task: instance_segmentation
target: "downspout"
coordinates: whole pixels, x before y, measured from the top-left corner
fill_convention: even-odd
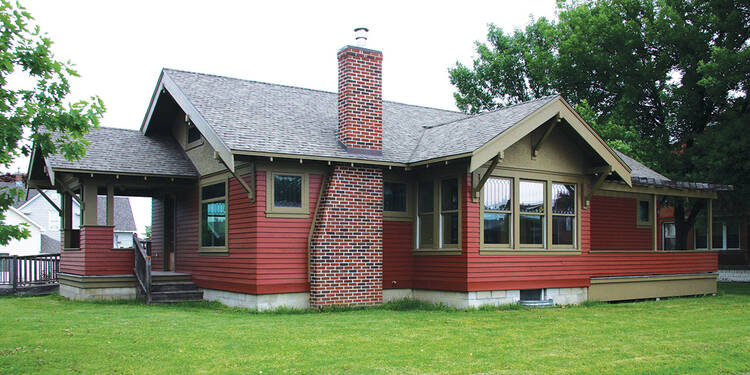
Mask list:
[[[329,183],[329,179],[332,174],[332,167],[322,176],[323,180],[317,199],[314,213],[310,227],[308,235],[308,265],[307,263],[308,282],[311,282],[311,265],[312,245],[312,241],[315,228],[317,224],[320,209],[323,196],[327,193]]]

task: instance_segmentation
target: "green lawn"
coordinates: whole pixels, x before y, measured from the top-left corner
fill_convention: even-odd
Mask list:
[[[403,303],[383,308],[333,312],[254,313],[209,303],[173,306],[149,306],[138,304],[71,302],[56,296],[0,299],[0,374],[60,373],[121,374],[208,374],[347,373],[375,374],[382,373],[539,374],[559,373],[730,374],[750,372],[750,284],[722,284],[717,297],[683,298],[622,304],[592,304],[576,307],[541,309],[505,309],[470,311],[443,310]]]

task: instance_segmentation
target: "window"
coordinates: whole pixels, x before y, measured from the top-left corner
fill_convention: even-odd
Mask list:
[[[273,200],[274,207],[289,208],[302,208],[302,177],[294,175],[274,175],[273,187],[274,191]]]
[[[199,130],[194,126],[188,126],[187,133],[187,143],[186,141],[187,146],[194,146],[192,145],[198,142],[201,141],[201,134]]]
[[[266,210],[267,217],[296,218],[306,218],[310,215],[308,202],[309,198],[308,185],[308,175],[303,173],[269,172],[267,182],[268,186],[266,199],[267,203]]]
[[[402,213],[407,213],[407,187],[406,183],[384,182],[384,205],[383,210],[387,212]]]
[[[576,198],[575,189],[575,185],[569,184],[562,184],[552,183],[552,245],[574,245],[575,231],[575,220],[576,212],[575,205]]]
[[[432,182],[423,182],[419,184],[418,195],[418,212],[417,223],[418,229],[417,233],[418,241],[418,247],[420,248],[433,247],[434,215],[434,187]]]
[[[48,212],[48,225],[47,230],[53,231],[54,230],[59,230],[60,228],[60,222],[61,218],[59,214],[56,212],[52,211]]]
[[[718,250],[723,250],[740,249],[740,224],[736,220],[726,219],[715,219],[713,223],[712,240],[712,248]]]
[[[503,245],[510,246],[511,242],[512,214],[512,180],[503,178],[489,178],[484,185],[483,216],[484,243],[488,245]]]
[[[520,181],[519,186],[519,193],[520,213],[519,217],[520,237],[519,239],[522,246],[529,246],[540,247],[544,246],[545,220],[545,183],[534,181]]]
[[[213,184],[202,186],[200,194],[201,206],[201,247],[208,248],[226,248],[227,211],[226,208],[227,204],[226,199],[226,182],[221,182]]]
[[[663,242],[662,246],[663,250],[676,250],[676,228],[674,222],[666,222],[662,224]]]
[[[643,199],[639,199],[637,202],[637,226],[646,227],[650,227],[652,223],[651,220],[652,213],[651,212],[651,201]]]
[[[458,213],[459,203],[458,180],[454,178],[443,180],[441,184],[441,214],[440,218],[441,222],[442,246],[458,245],[459,217]]]

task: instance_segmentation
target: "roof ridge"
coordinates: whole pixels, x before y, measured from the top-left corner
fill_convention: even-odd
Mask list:
[[[163,68],[163,70],[180,72],[184,73],[201,75],[206,76],[254,83],[272,86],[282,87],[315,92],[327,94],[338,95],[337,92],[323,90],[283,84],[267,82],[235,77],[218,75],[218,74],[205,73],[171,68]],[[463,114],[463,112],[457,110],[453,110],[431,107],[424,105],[412,104],[388,100],[383,100],[384,103],[389,103],[408,106],[441,111],[459,114]]]
[[[518,106],[532,103],[546,99],[553,98],[561,95],[558,94],[552,94],[554,95],[549,95],[523,102],[517,103],[492,110],[475,114],[459,119],[452,120],[447,122],[434,125],[429,125],[423,126],[423,129],[430,129],[450,124],[457,122],[475,118],[490,114],[499,112]]]

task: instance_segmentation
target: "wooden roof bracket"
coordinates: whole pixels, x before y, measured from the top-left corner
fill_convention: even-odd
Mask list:
[[[473,201],[478,203],[479,197],[479,193],[495,168],[500,160],[504,159],[504,151],[500,151],[492,160],[490,165],[488,168],[476,184],[474,184],[472,193]]]
[[[538,156],[538,152],[544,142],[549,136],[556,126],[556,125],[562,121],[559,111],[554,117],[550,119],[551,123],[541,138],[532,148],[532,157]]]
[[[250,176],[251,180],[250,183],[246,182],[237,170],[230,168],[224,160],[219,155],[215,150],[214,155],[215,159],[219,160],[227,169],[246,191],[248,194],[248,198],[251,203],[255,203],[255,190],[254,188],[256,180],[255,175],[255,163],[250,163]]]
[[[50,203],[51,206],[58,211],[59,215],[62,216],[62,209],[58,207],[58,205],[46,195],[42,189],[36,188],[37,192]]]
[[[585,194],[584,203],[584,209],[587,209],[589,207],[591,198],[599,189],[605,181],[606,177],[612,174],[612,166],[605,166],[598,168],[592,169],[591,171],[598,173],[598,177],[592,186],[589,192]]]
[[[82,199],[73,192],[66,184],[61,181],[59,181],[61,187],[63,191],[71,195],[73,199],[77,201],[82,212],[85,208],[85,205]]]

